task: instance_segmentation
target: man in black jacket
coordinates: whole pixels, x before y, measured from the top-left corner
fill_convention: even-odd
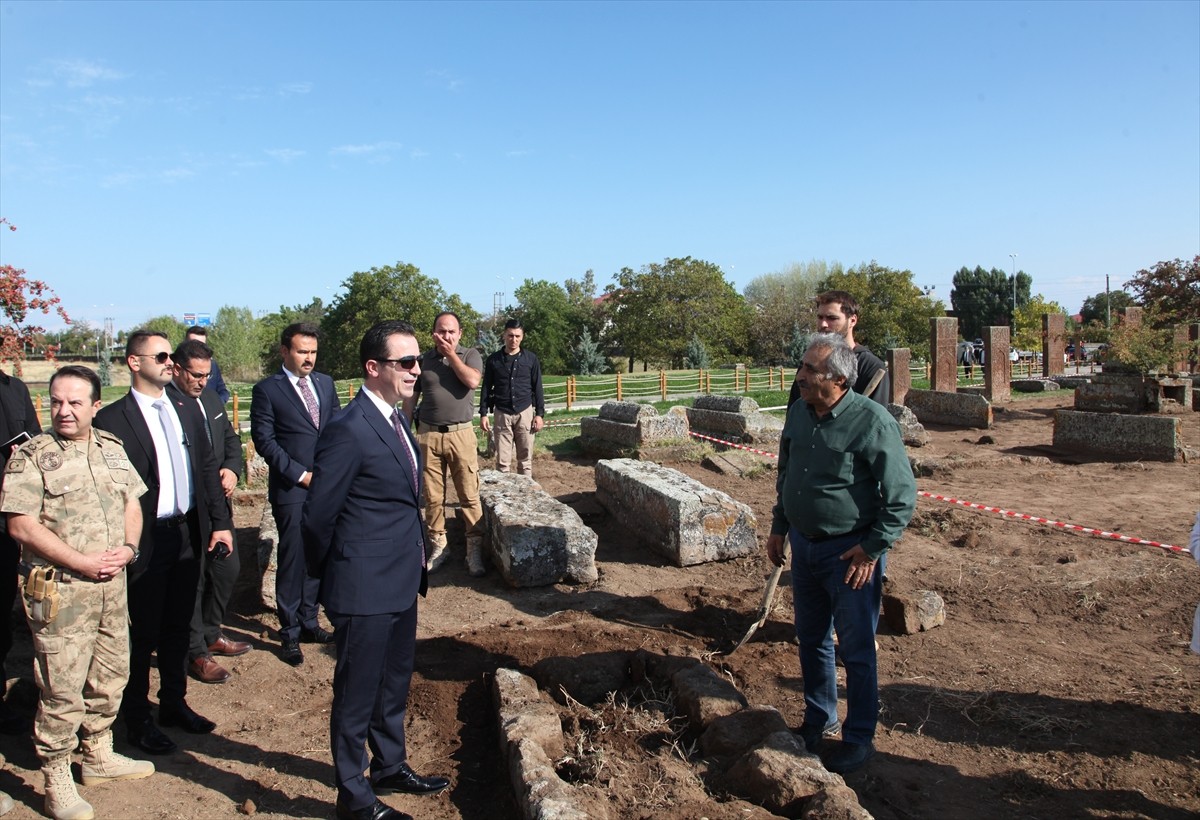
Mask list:
[[[188,670],[193,678],[206,683],[223,683],[230,679],[231,673],[214,660],[213,655],[232,657],[244,654],[251,649],[251,644],[229,638],[222,631],[222,622],[239,573],[240,561],[235,550],[236,542],[230,541],[227,552],[222,548],[203,555],[195,611],[192,618]],[[173,380],[166,390],[174,397],[195,402],[206,418],[210,443],[217,461],[222,488],[227,505],[236,487],[243,463],[240,439],[234,430],[219,396],[206,386],[215,363],[211,349],[202,341],[189,339],[177,347],[172,357],[174,363]]]
[[[0,370],[0,487],[2,483],[3,470],[12,452],[22,442],[41,433],[41,427],[27,387],[21,380]],[[0,673],[4,672],[4,663],[12,646],[12,616],[16,595],[20,547],[8,536],[5,516],[0,516]],[[24,730],[26,721],[13,711],[4,701],[0,700],[0,733],[15,734]],[[2,681],[7,680],[6,676],[0,679],[0,699],[4,695]]]

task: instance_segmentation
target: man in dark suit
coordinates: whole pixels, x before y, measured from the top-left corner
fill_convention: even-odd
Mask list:
[[[27,387],[20,379],[0,371],[0,483],[2,483],[3,470],[11,454],[21,442],[41,433],[41,427]],[[12,614],[16,597],[20,548],[7,533],[6,516],[0,516],[0,674],[3,674],[5,661],[12,646]],[[27,721],[11,709],[3,699],[6,676],[0,677],[0,731],[7,734],[18,733],[27,728]]]
[[[202,556],[200,577],[194,613],[191,621],[188,670],[193,678],[206,683],[224,683],[231,678],[230,672],[214,660],[213,655],[232,657],[244,654],[252,648],[249,643],[228,638],[222,631],[222,622],[239,574],[240,561],[235,553],[236,541],[230,541],[227,552],[221,548]],[[171,398],[195,403],[205,416],[209,441],[217,461],[222,490],[228,506],[242,469],[241,442],[230,421],[221,398],[206,385],[215,364],[211,349],[203,341],[188,339],[178,346],[172,356],[174,365],[172,382],[166,389]]]
[[[282,371],[260,381],[253,389],[250,413],[252,441],[269,468],[268,496],[278,529],[276,597],[283,660],[296,667],[304,661],[299,642],[330,643],[334,637],[318,625],[318,581],[306,575],[300,525],[301,513],[312,475],[313,458],[319,434],[340,405],[331,377],[315,372],[320,330],[311,323],[294,323],[283,330],[281,337]]]
[[[130,370],[131,390],[125,397],[99,410],[94,425],[119,437],[131,463],[149,489],[141,498],[144,522],[137,557],[130,565],[128,591],[131,647],[130,676],[121,707],[132,744],[151,754],[171,753],[178,747],[153,721],[149,696],[151,656],[156,652],[160,679],[158,723],[164,726],[178,726],[195,735],[211,732],[216,724],[192,710],[186,703],[188,642],[200,568],[199,551],[232,542],[232,523],[202,414],[194,403],[167,396],[164,390],[174,374],[169,343],[164,333],[139,329],[128,336],[125,359]]]
[[[337,818],[359,820],[393,820],[410,817],[382,804],[375,795],[393,793],[434,794],[449,786],[447,777],[418,775],[408,766],[404,732],[406,704],[414,662],[418,594],[425,595],[427,581],[419,506],[421,470],[416,443],[408,428],[419,370],[419,345],[408,322],[387,321],[370,328],[359,345],[364,374],[363,388],[322,433],[316,452],[310,493],[304,506],[303,533],[309,574],[320,579],[320,600],[334,625],[337,653],[331,721],[331,742],[338,789]],[[363,777],[370,746],[370,781]],[[404,412],[395,408],[403,400]]]

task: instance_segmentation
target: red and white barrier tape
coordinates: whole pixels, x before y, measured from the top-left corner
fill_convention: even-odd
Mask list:
[[[701,439],[721,444],[730,447],[743,450],[764,456],[777,459],[779,454],[760,450],[739,444],[737,444],[701,434],[689,430],[689,435]]]
[[[1093,528],[1053,520],[1042,517],[1030,515],[923,491],[917,491],[919,496],[978,510],[996,513],[1008,517],[1048,525],[1069,531],[1141,545],[1151,546],[1177,553],[1187,553],[1188,549],[1178,546],[1129,536]],[[690,432],[692,436],[721,444],[730,447],[744,450],[772,458],[778,458],[777,454],[764,451],[696,433]]]
[[[984,505],[919,490],[917,495],[973,509],[996,513],[1008,517],[1053,526],[1066,530],[1141,545],[1151,546],[1178,553],[1185,553],[1189,551],[1182,547],[1101,530],[1016,512],[997,507]]]

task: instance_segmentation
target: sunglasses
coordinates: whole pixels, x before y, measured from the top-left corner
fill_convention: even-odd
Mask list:
[[[134,354],[136,357],[153,359],[157,364],[164,364],[171,360],[171,354],[167,352],[160,352],[156,354]]]
[[[381,359],[375,360],[381,363],[389,363],[398,365],[402,370],[412,370],[417,363],[419,357],[411,355],[395,359]]]

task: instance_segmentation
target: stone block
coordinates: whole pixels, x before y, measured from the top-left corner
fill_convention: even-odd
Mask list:
[[[692,406],[697,409],[706,410],[711,410],[728,413],[747,414],[759,411],[759,406],[755,400],[745,397],[706,394],[694,398]]]
[[[1058,449],[1120,459],[1174,461],[1182,457],[1181,423],[1178,418],[1161,415],[1132,415],[1116,413],[1099,413],[1074,410],[1056,410],[1055,415],[1052,445]]]
[[[765,469],[771,468],[761,456],[744,451],[730,449],[725,451],[704,456],[702,460],[702,465],[723,475],[742,477],[759,474]]]
[[[643,418],[658,416],[657,410],[653,405],[622,401],[607,401],[600,407],[599,418],[629,424],[633,424]]]
[[[1047,378],[1042,379],[1036,378],[1029,378],[1027,379],[1017,379],[1012,381],[1011,386],[1014,391],[1026,393],[1054,391],[1060,389],[1060,386],[1056,380]]]
[[[944,601],[938,593],[930,590],[918,590],[912,593],[888,593],[883,596],[882,605],[886,622],[897,633],[907,635],[928,630],[941,625],[945,622],[945,608]]]
[[[896,404],[889,404],[887,408],[900,427],[902,439],[905,445],[917,447],[925,446],[929,441],[930,437],[915,415],[909,408]]]
[[[957,385],[957,353],[958,319],[953,317],[931,317],[931,378],[932,390],[936,392],[955,392]]]
[[[599,460],[595,468],[597,500],[626,528],[680,567],[749,555],[757,550],[756,519],[751,508],[722,492],[711,489],[683,473],[652,463],[626,459]]]
[[[512,669],[496,669],[493,692],[500,723],[501,735],[505,744],[513,744],[522,739],[532,740],[551,758],[561,757],[565,749],[565,743],[557,708],[541,692],[533,679]]]
[[[759,745],[769,736],[777,732],[788,732],[788,726],[782,715],[773,707],[764,706],[743,709],[711,721],[700,738],[700,747],[705,757],[730,756],[740,756],[750,749]]]
[[[983,396],[967,394],[914,389],[909,392],[906,403],[922,424],[934,423],[955,426],[988,429],[992,424],[992,406]]]
[[[870,816],[858,803],[855,793],[846,786],[842,778],[825,770],[818,758],[805,750],[801,741],[789,732],[776,732],[768,737],[763,743],[736,760],[717,777],[717,783],[732,793],[758,804],[784,817],[810,817],[813,809],[820,808],[822,817],[836,817],[848,820],[869,820]]]
[[[1060,312],[1042,314],[1042,321],[1042,354],[1043,376],[1048,377],[1064,374],[1066,341],[1065,323],[1066,315]]]
[[[739,711],[747,707],[748,703],[740,691],[728,680],[719,676],[707,666],[699,665],[679,670],[671,677],[677,713],[687,716],[692,729],[698,734],[704,731],[713,720]]]
[[[1108,372],[1094,375],[1090,383],[1076,388],[1074,409],[1089,412],[1130,413],[1153,412],[1184,412],[1191,409],[1193,382],[1188,379],[1154,377],[1131,373]]]
[[[911,386],[911,373],[909,369],[911,358],[910,350],[906,348],[891,348],[886,351],[886,358],[890,379],[890,395],[887,401],[892,404],[903,405],[907,394]]]
[[[689,428],[712,437],[740,444],[751,444],[762,447],[779,444],[784,424],[782,419],[759,412],[741,413],[692,407],[685,409]]]
[[[594,559],[598,538],[573,509],[552,497],[529,477],[483,469],[480,473],[480,490],[487,547],[492,561],[509,584],[515,587],[542,586],[561,582],[590,583],[599,578]]]
[[[271,506],[268,502],[264,507],[259,526],[259,539],[256,556],[260,577],[260,599],[264,607],[272,611],[277,610],[276,592],[275,594],[278,563],[278,543],[279,539],[277,526]]]
[[[1011,363],[1009,358],[1010,348],[1010,328],[1003,326],[988,326],[983,329],[984,349],[984,395],[992,403],[1009,401],[1011,397],[1010,387]]]

